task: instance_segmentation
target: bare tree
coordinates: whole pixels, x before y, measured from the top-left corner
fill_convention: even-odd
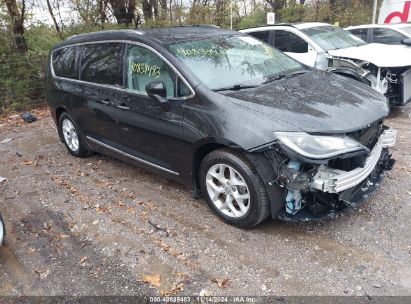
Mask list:
[[[108,0],[98,0],[98,8],[100,19],[101,26],[104,28],[104,23],[106,22],[107,18],[107,13],[106,15]]]
[[[21,11],[20,13],[16,0],[7,0],[5,1],[8,13],[10,17],[12,26],[13,26],[14,42],[16,50],[21,53],[26,53],[28,49],[27,43],[24,35],[25,27],[24,29],[25,7],[25,0],[22,0]]]
[[[51,5],[50,0],[45,0],[47,1],[47,5],[49,13],[53,21],[55,28],[57,32],[60,37],[61,39],[62,37],[62,35],[61,30],[57,22],[56,18],[54,14],[53,9]]]
[[[287,0],[266,0],[267,3],[271,8],[273,12],[277,12],[279,10],[284,8],[287,3]]]
[[[124,24],[128,26],[132,23],[134,19],[134,15],[136,8],[136,1],[134,0],[108,0],[112,8],[113,12],[118,24]]]

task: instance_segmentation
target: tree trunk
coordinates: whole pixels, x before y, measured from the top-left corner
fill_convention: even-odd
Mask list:
[[[52,7],[50,3],[50,0],[46,0],[47,2],[47,4],[48,10],[52,19],[56,30],[60,38],[62,38],[62,36],[61,31],[54,14]]]
[[[169,12],[170,22],[171,24],[173,20],[171,19],[173,18],[172,13],[172,0],[169,0]]]
[[[20,14],[19,10],[17,6],[16,0],[7,0],[5,1],[8,13],[10,17],[13,28],[14,40],[15,47],[18,52],[22,53],[26,53],[28,49],[26,41],[24,35],[24,24],[25,4],[25,0],[22,1],[22,10]]]
[[[142,8],[144,17],[144,19],[147,23],[148,20],[152,20],[153,16],[152,15],[152,7],[150,3],[150,0],[143,0],[142,4]]]
[[[107,0],[99,0],[98,3],[98,8],[100,19],[101,27],[104,28],[104,24],[107,18],[106,12],[107,8]]]
[[[287,2],[286,0],[266,0],[266,1],[270,6],[272,9],[272,11],[277,13],[278,11],[279,10],[284,8]]]
[[[118,24],[124,24],[127,26],[133,22],[135,9],[136,7],[136,1],[134,0],[108,0],[111,5],[113,12]]]

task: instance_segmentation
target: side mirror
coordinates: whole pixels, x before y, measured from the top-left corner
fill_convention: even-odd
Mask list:
[[[171,105],[169,101],[167,99],[167,93],[166,88],[163,82],[161,81],[152,81],[145,86],[146,91],[149,97],[159,102],[160,106],[163,111],[167,112],[171,110]]]
[[[401,43],[408,46],[411,46],[411,38],[406,38],[402,40]]]

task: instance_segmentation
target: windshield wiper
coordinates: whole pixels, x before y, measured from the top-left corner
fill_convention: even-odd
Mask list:
[[[244,89],[255,88],[259,86],[257,85],[249,85],[239,84],[235,84],[235,85],[213,89],[214,92],[230,90],[240,90]]]
[[[287,79],[297,75],[304,74],[308,72],[307,70],[302,70],[287,74],[278,74],[270,75],[266,78],[268,79],[261,84],[266,84],[272,82],[286,78],[288,78]]]

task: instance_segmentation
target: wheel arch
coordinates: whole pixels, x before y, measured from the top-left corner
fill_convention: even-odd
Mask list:
[[[200,166],[204,158],[210,153],[218,149],[225,148],[230,149],[234,151],[245,152],[245,150],[240,146],[225,139],[209,139],[198,144],[198,146],[193,155],[192,162],[192,174],[191,172],[192,179],[191,184],[192,182],[192,187],[193,195],[196,199],[201,197],[201,193],[199,183],[199,176]]]

